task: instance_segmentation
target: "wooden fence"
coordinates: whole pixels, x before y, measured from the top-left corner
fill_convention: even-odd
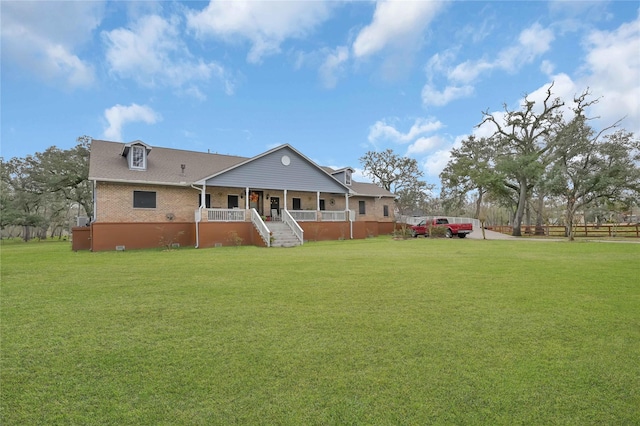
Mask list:
[[[600,225],[590,224],[586,225],[583,224],[574,226],[574,237],[617,237],[640,238],[640,224],[604,224]],[[565,226],[559,225],[543,225],[541,229],[534,226],[521,226],[522,235],[531,235],[529,236],[541,235],[553,237],[566,237],[566,230]],[[513,227],[509,226],[488,226],[487,229],[506,234],[511,236]]]

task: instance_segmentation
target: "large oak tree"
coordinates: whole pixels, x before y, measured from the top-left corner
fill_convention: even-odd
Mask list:
[[[482,113],[484,118],[478,127],[488,123],[495,127],[494,139],[497,143],[496,168],[503,171],[506,177],[504,185],[513,189],[517,192],[518,198],[516,212],[514,216],[513,231],[512,235],[521,236],[521,227],[526,205],[529,200],[532,189],[545,170],[544,158],[552,146],[547,143],[549,137],[555,133],[562,121],[561,107],[565,104],[558,98],[552,98],[552,91],[553,83],[547,89],[541,106],[537,104],[526,96],[520,110],[509,110],[505,104],[505,113],[502,119],[498,119],[487,111]]]

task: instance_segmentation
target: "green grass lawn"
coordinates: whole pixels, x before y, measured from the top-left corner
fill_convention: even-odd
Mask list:
[[[416,424],[501,424],[640,425],[640,244],[414,239],[403,241],[382,238],[315,243],[289,249],[234,247],[196,250],[107,252],[72,252],[68,243],[4,243],[1,249],[1,425],[98,424],[102,425],[221,424]]]

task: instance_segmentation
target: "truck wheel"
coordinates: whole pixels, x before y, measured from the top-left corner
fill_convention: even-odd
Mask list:
[[[465,238],[466,236],[467,235],[463,233],[459,233],[458,236],[460,238]]]
[[[411,237],[413,238],[417,238],[418,234],[413,230],[411,230]]]
[[[453,236],[451,229],[447,229],[446,236],[448,238],[452,238]]]

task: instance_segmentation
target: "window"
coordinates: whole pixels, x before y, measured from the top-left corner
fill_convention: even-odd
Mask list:
[[[156,208],[156,191],[133,191],[133,208]]]
[[[132,146],[130,156],[131,154],[131,160],[130,167],[133,169],[146,169],[146,152],[144,146]]]
[[[209,194],[205,194],[205,208],[211,208],[211,195]],[[200,208],[201,204],[201,196],[199,193],[198,198],[198,205]]]
[[[366,214],[365,205],[365,201],[359,201],[359,214],[362,215]]]
[[[299,198],[293,198],[293,210],[301,210],[301,199]]]
[[[351,181],[352,175],[351,170],[349,170],[347,169],[345,173],[345,184],[347,185],[351,185],[352,182]]]
[[[325,210],[325,200],[320,198],[319,203],[320,210]]]
[[[238,195],[228,195],[228,208],[230,209],[239,207],[239,199]]]
[[[385,217],[389,217],[389,206],[387,205],[383,205],[383,216]]]

